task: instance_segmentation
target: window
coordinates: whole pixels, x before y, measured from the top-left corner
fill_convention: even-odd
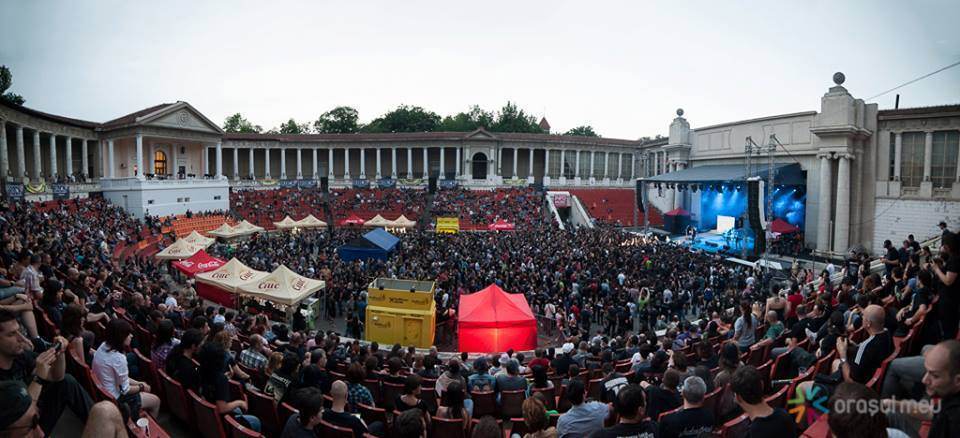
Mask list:
[[[896,173],[895,169],[896,161],[896,146],[895,148],[896,134],[894,133],[890,133],[889,146],[889,170],[888,177],[890,181],[893,181]]]
[[[219,195],[215,195],[214,198],[214,200],[221,200],[221,196]]]
[[[167,175],[167,158],[165,152],[160,150],[156,150],[154,158],[154,175]]]
[[[583,178],[589,178],[590,174],[589,164],[590,164],[590,151],[579,151],[579,175]]]
[[[546,153],[549,154],[549,168],[545,170],[545,175],[550,177],[555,178],[559,177],[561,165],[560,160],[560,150],[547,150]]]
[[[624,179],[632,179],[633,177],[632,173],[633,169],[633,154],[624,154],[622,162],[622,174]]]
[[[925,140],[925,133],[921,132],[906,132],[902,134],[901,179],[903,187],[919,187],[923,176],[923,171]]]
[[[958,148],[960,148],[960,131],[939,131],[933,133],[932,152],[931,173],[930,177],[934,188],[951,188],[956,177],[957,166],[958,162]]]

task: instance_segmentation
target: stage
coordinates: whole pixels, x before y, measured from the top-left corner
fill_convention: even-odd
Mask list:
[[[715,230],[703,233],[698,233],[693,240],[689,235],[671,238],[671,240],[683,245],[712,254],[721,254],[733,256],[739,256],[745,247],[749,253],[752,249],[753,245],[753,236],[745,233],[744,230],[736,229],[732,229],[720,234]]]

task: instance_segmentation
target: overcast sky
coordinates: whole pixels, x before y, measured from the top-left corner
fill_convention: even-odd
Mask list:
[[[217,123],[236,111],[268,129],[289,118],[305,122],[338,105],[354,106],[365,122],[401,104],[419,105],[446,116],[476,105],[493,110],[510,100],[537,116],[545,115],[556,132],[589,123],[604,137],[635,138],[666,133],[675,110],[681,106],[694,127],[784,113],[817,110],[836,70],[846,73],[846,86],[855,97],[866,98],[960,60],[960,1],[658,1],[596,2],[574,1],[527,2],[375,1],[339,2],[302,1],[88,1],[4,0],[0,5],[0,63],[13,69],[13,91],[26,97],[28,107],[57,114],[101,122],[162,102],[187,101]],[[892,108],[895,94],[901,93],[901,107],[960,103],[960,66],[873,100],[883,108]]]

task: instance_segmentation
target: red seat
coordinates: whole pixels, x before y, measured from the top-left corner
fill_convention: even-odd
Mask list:
[[[224,416],[225,420],[230,433],[230,438],[260,438],[266,436],[242,425],[231,416]]]
[[[157,395],[162,398],[162,388],[159,381],[155,364],[138,350],[133,350],[139,361],[139,369],[142,379],[150,386],[152,391]]]
[[[444,438],[467,438],[464,422],[464,419],[451,419],[435,417],[432,417],[431,422],[432,424],[431,437]]]
[[[221,416],[217,411],[216,406],[203,399],[192,390],[187,390],[187,394],[196,420],[197,427],[204,438],[226,438],[225,431],[221,420]]]
[[[746,436],[750,423],[749,418],[745,413],[723,424],[717,434],[721,438],[737,438]]]
[[[473,400],[473,415],[479,418],[485,415],[496,415],[497,409],[497,395],[492,391],[471,391],[470,396]]]
[[[192,418],[193,416],[186,394],[181,384],[169,376],[162,370],[158,370],[158,375],[161,382],[161,386],[163,387],[164,401],[163,405],[169,408],[173,415],[186,424],[193,424]]]
[[[285,426],[289,418],[294,414],[299,412],[297,409],[285,402],[278,404],[277,410],[279,418],[279,423],[281,427]]]
[[[556,410],[556,387],[551,387],[549,388],[533,388],[532,391],[534,393],[542,393],[544,397],[545,401],[545,406],[547,410]]]
[[[778,408],[785,408],[788,396],[787,392],[790,388],[787,386],[783,386],[780,390],[773,394],[767,397],[765,400],[771,407]]]
[[[382,400],[381,406],[386,410],[391,411],[395,409],[395,402],[396,398],[403,394],[404,385],[395,383],[383,382],[381,394]]]
[[[526,397],[526,390],[511,390],[509,391],[501,391],[500,395],[501,409],[500,415],[504,418],[523,417],[522,405]]]
[[[353,430],[352,429],[336,426],[332,424],[325,421],[321,420],[320,424],[321,432],[320,436],[334,438],[354,438]]]
[[[378,421],[385,425],[388,425],[386,411],[383,409],[358,403],[357,408],[362,418],[366,424],[371,424]]]
[[[268,436],[278,436],[286,423],[280,423],[279,417],[274,399],[258,391],[247,390],[246,392],[250,415],[256,416],[261,422],[261,432]]]

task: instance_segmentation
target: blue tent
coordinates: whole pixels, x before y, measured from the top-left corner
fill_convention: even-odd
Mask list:
[[[379,228],[365,234],[360,238],[354,240],[338,248],[338,253],[341,259],[345,261],[352,261],[360,259],[373,259],[386,260],[389,254],[396,246],[399,242],[399,238]]]

